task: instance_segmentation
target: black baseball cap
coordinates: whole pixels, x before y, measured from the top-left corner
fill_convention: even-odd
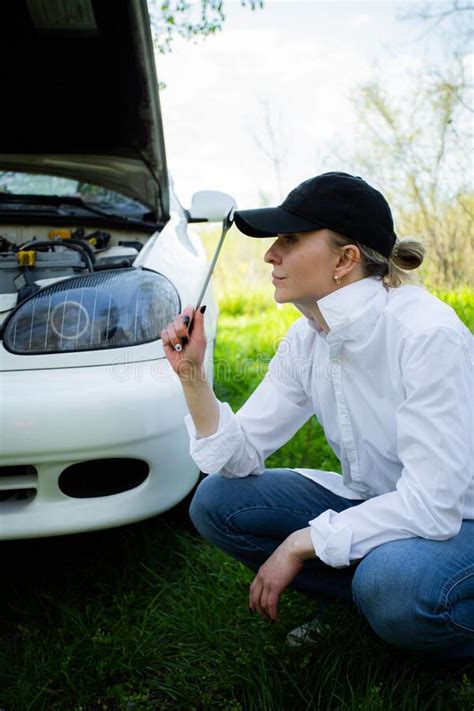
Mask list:
[[[274,207],[235,211],[235,222],[239,230],[245,234],[254,237],[269,237],[296,232],[304,232],[327,228],[372,248],[388,258],[396,241],[391,210],[384,196],[360,177],[341,172],[328,172],[305,181],[292,190],[280,206]]]

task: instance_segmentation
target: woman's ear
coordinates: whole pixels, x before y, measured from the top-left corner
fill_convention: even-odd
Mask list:
[[[344,246],[341,250],[340,256],[337,265],[338,272],[341,277],[345,276],[351,272],[360,262],[360,249],[355,245],[350,244]]]

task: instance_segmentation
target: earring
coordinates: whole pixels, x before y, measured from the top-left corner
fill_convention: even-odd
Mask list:
[[[338,275],[334,274],[334,277],[333,277],[336,282],[337,286],[341,285],[340,284],[340,277]]]

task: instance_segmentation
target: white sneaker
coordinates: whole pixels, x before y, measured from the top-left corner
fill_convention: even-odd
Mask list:
[[[330,625],[322,622],[319,618],[316,618],[300,626],[295,628],[288,633],[286,639],[286,645],[292,647],[297,647],[308,644],[316,644],[318,637],[324,636],[324,634],[330,630]]]

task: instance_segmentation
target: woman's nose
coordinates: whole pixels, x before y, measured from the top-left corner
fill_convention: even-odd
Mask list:
[[[264,261],[268,263],[272,263],[281,261],[281,259],[278,254],[278,252],[275,248],[275,242],[267,251],[264,256]]]

